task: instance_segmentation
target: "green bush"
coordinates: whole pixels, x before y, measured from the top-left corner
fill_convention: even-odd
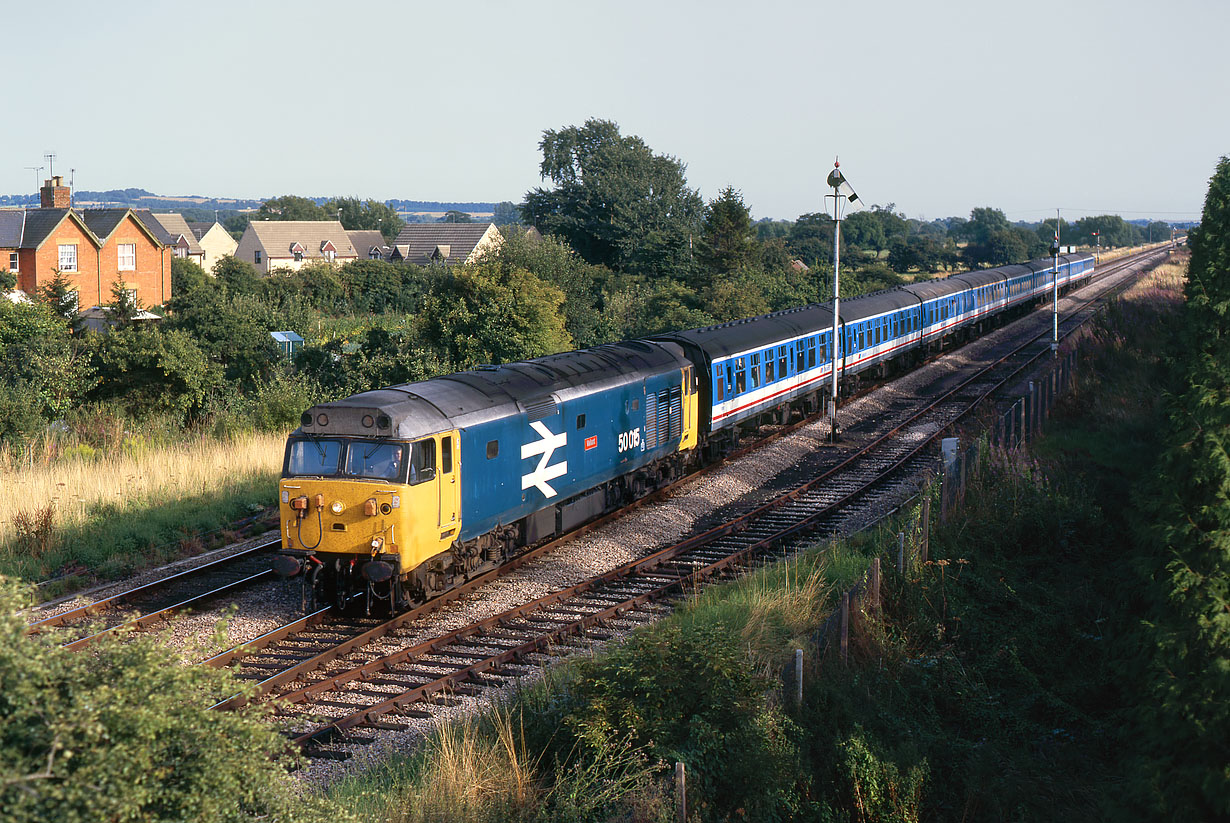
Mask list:
[[[101,641],[88,652],[65,651],[51,635],[27,636],[19,609],[28,605],[28,593],[0,577],[0,819],[14,823],[56,821],[64,823],[103,821],[250,821],[266,815],[282,820],[337,820],[339,812],[318,801],[300,802],[286,770],[284,737],[257,711],[215,712],[209,708],[221,695],[233,693],[236,685],[226,672],[204,667],[181,665],[163,637],[154,634]]]
[[[705,819],[724,819],[742,809],[748,819],[767,821],[788,819],[800,809],[797,791],[798,730],[789,719],[765,706],[764,693],[769,683],[754,675],[736,634],[722,624],[674,621],[650,631],[637,633],[601,658],[580,662],[568,684],[566,703],[550,710],[539,727],[554,736],[536,743],[561,763],[576,757],[585,763],[624,745],[643,749],[666,769],[679,760],[688,765],[691,801],[706,806]]]

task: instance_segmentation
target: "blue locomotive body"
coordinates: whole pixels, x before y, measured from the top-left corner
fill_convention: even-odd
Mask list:
[[[284,551],[274,566],[282,573],[311,575],[312,589],[343,605],[366,588],[369,609],[374,597],[388,599],[396,610],[452,586],[525,546],[570,529],[683,474],[700,444],[720,451],[735,442],[740,429],[773,419],[784,422],[792,410],[817,411],[835,374],[839,382],[907,357],[1014,307],[1038,300],[1094,273],[1092,256],[1066,255],[1056,264],[1047,260],[966,273],[843,300],[836,326],[830,306],[811,305],[738,321],[465,372],[364,393],[309,409],[289,441],[281,489]]]

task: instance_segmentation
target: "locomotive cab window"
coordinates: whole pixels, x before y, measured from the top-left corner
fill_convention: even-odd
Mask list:
[[[306,439],[290,440],[288,446],[285,472],[287,476],[330,476],[339,472],[342,447],[341,441],[334,440]]]
[[[486,448],[486,455],[488,460],[498,458],[499,451],[498,440],[492,440],[487,443]]]
[[[453,469],[453,460],[452,439],[450,435],[441,439],[441,472],[444,474],[450,474]]]
[[[426,439],[412,444],[409,478],[409,483],[412,485],[430,480],[435,477],[436,458],[436,444],[434,439]]]
[[[586,414],[579,414],[576,418],[576,428],[579,430],[584,428],[586,423]]]
[[[395,481],[402,479],[405,465],[405,446],[401,444],[373,441],[353,441],[348,446],[346,460],[346,474],[351,476],[372,479]],[[411,445],[412,451],[418,449],[421,444],[417,443]],[[428,441],[431,445],[434,457],[434,440]]]

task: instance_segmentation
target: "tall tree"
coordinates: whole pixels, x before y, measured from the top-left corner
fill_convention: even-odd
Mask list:
[[[824,213],[810,213],[799,216],[786,239],[786,247],[789,252],[808,266],[814,268],[832,261],[833,250],[834,222],[830,216]]]
[[[1192,232],[1184,314],[1175,366],[1181,373],[1184,389],[1171,403],[1169,442],[1150,500],[1161,500],[1150,520],[1157,525],[1149,545],[1158,547],[1159,568],[1151,570],[1158,589],[1150,623],[1157,645],[1152,651],[1152,692],[1141,703],[1140,732],[1154,755],[1143,780],[1134,781],[1153,793],[1162,820],[1230,820],[1230,776],[1227,743],[1230,739],[1230,523],[1230,291],[1230,159],[1222,157],[1210,184],[1200,226]]]
[[[759,249],[750,213],[743,201],[741,193],[728,185],[705,207],[703,228],[697,246],[697,258],[702,269],[708,270],[709,280],[712,275],[733,273],[749,268],[755,264],[759,255]]]
[[[379,230],[387,242],[393,240],[400,231],[405,222],[393,208],[383,203],[370,199],[363,201],[356,198],[335,198],[326,202],[322,208],[328,219],[340,218],[343,227],[348,230]]]
[[[285,195],[267,200],[261,204],[252,219],[261,220],[265,219],[289,221],[338,219],[336,210],[331,213],[311,199],[294,195]]]
[[[524,221],[567,241],[586,261],[631,274],[686,276],[694,264],[691,245],[700,233],[704,204],[698,193],[687,186],[684,163],[673,157],[655,154],[638,136],[621,136],[617,123],[592,118],[583,125],[545,131],[539,147],[542,151],[541,176],[554,184],[554,189],[536,188],[528,192],[521,208]]]

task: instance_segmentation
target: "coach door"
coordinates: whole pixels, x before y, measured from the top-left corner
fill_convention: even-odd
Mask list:
[[[458,479],[459,468],[458,451],[458,433],[454,431],[440,437],[438,486],[439,494],[439,526],[443,531],[458,525],[460,514],[459,510],[460,486]]]

